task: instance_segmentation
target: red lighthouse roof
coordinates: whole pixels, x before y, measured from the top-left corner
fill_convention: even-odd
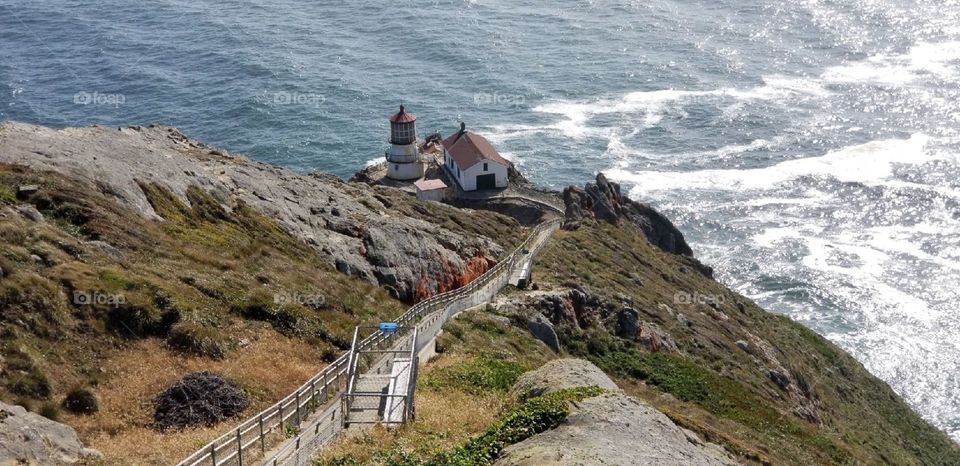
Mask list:
[[[416,116],[411,113],[406,112],[403,105],[401,105],[400,110],[389,118],[390,123],[411,123],[416,121]]]

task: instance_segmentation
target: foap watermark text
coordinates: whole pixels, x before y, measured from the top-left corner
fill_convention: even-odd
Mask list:
[[[117,107],[126,103],[126,96],[123,94],[92,92],[81,91],[75,94],[73,98],[74,104],[81,105],[105,105]]]
[[[474,104],[479,107],[482,106],[490,106],[519,107],[525,104],[525,96],[518,94],[500,94],[495,92],[493,93],[478,93],[474,94]]]
[[[75,291],[73,293],[73,304],[77,306],[104,306],[117,307],[127,303],[125,296],[121,294],[111,294],[98,291]]]
[[[674,294],[674,304],[688,305],[691,304],[700,304],[707,305],[711,303],[718,304],[723,304],[725,300],[725,296],[718,294],[704,294],[697,292],[690,293],[681,291]]]

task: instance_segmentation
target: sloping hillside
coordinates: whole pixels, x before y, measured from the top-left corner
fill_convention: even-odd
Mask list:
[[[525,234],[510,217],[420,202],[399,190],[348,184],[329,176],[303,175],[262,166],[242,158],[211,155],[214,149],[187,149],[168,129],[119,131],[102,128],[59,131],[4,122],[0,132],[0,182],[0,399],[27,407],[76,427],[85,443],[104,452],[108,464],[167,464],[175,462],[227,428],[235,420],[184,431],[159,432],[153,421],[153,398],[178,378],[190,372],[208,370],[233,379],[252,401],[244,414],[252,413],[287,394],[348,347],[353,326],[401,314],[411,300],[464,284],[495,262],[497,256]],[[278,214],[285,207],[259,199],[247,190],[221,190],[234,182],[229,173],[256,170],[275,174],[248,178],[274,193],[293,185],[302,186],[304,198],[284,195],[301,209]],[[96,413],[81,415],[64,410],[65,395],[76,389],[94,392],[100,408]],[[176,175],[151,170],[156,160],[190,174],[190,183],[179,187]],[[233,167],[210,174],[196,168],[213,158]],[[118,166],[95,166],[113,160]]]
[[[378,431],[340,445],[321,456],[320,464],[446,464],[447,458],[467,452],[522,413],[531,413],[505,390],[524,371],[543,364],[545,357],[574,356],[590,360],[612,377],[626,394],[640,399],[667,415],[676,424],[697,433],[702,441],[719,444],[740,463],[771,465],[951,465],[960,464],[960,447],[920,418],[885,383],[870,375],[856,360],[820,336],[785,317],[764,310],[710,278],[711,270],[693,259],[680,234],[651,208],[620,197],[619,187],[599,177],[585,189],[567,190],[567,230],[558,232],[535,262],[533,290],[510,290],[484,311],[467,312],[448,324],[438,346],[441,355],[427,366],[418,393],[426,399],[447,398],[446,409],[432,409],[428,418],[392,433]],[[553,464],[579,464],[571,450],[584,450],[549,439],[571,438],[583,418],[560,432],[527,443],[516,451],[552,458]],[[541,340],[538,351],[524,350],[533,335]],[[479,413],[468,423],[455,423],[462,413]],[[554,457],[543,448],[556,448]],[[630,444],[610,448],[631,448]]]

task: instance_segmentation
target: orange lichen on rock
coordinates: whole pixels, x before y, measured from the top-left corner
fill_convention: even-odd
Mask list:
[[[428,275],[421,275],[414,288],[414,301],[419,302],[433,295],[457,289],[468,284],[482,275],[495,265],[496,261],[486,256],[485,251],[478,251],[475,255],[467,260],[462,271],[455,265],[445,258],[440,258],[440,273],[434,277],[435,284],[435,292]]]

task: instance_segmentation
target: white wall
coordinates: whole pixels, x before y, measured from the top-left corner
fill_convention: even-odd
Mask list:
[[[451,175],[455,177],[464,191],[473,191],[477,189],[476,182],[476,176],[486,174],[495,174],[496,186],[502,188],[508,186],[508,171],[507,167],[491,160],[482,161],[465,170],[460,170],[459,178],[457,175],[457,165],[455,161],[450,165],[452,159],[444,148],[444,159]],[[483,166],[486,162],[488,170],[484,171]]]
[[[426,164],[422,162],[406,163],[398,163],[388,161],[387,170],[388,168],[387,176],[392,179],[399,180],[415,180],[423,177],[426,169]]]
[[[435,201],[439,202],[444,200],[445,196],[445,189],[438,189],[427,191],[423,191],[417,188],[417,198],[422,200]]]

